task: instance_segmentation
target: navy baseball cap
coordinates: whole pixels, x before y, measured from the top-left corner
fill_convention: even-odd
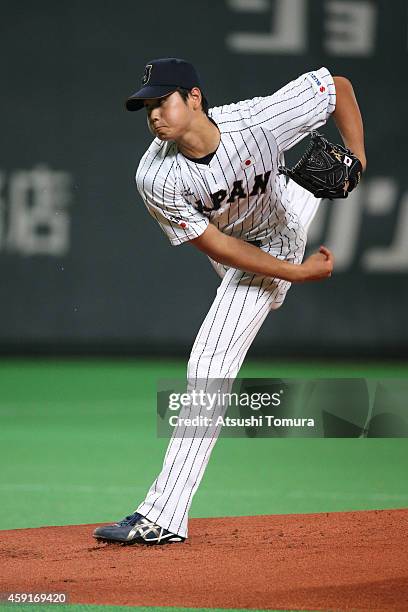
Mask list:
[[[163,58],[150,61],[146,64],[142,78],[142,88],[130,96],[126,101],[126,108],[130,111],[137,111],[144,107],[144,100],[148,98],[161,98],[166,96],[175,91],[178,87],[190,90],[194,87],[198,87],[201,89],[200,79],[193,65],[181,59],[173,58]]]

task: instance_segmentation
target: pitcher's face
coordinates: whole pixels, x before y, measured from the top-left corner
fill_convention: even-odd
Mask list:
[[[157,99],[148,99],[144,100],[144,104],[147,110],[148,124],[153,134],[161,140],[165,141],[170,140],[178,140],[190,127],[195,115],[194,110],[194,101],[189,97],[185,102],[178,92],[173,92],[167,96]]]

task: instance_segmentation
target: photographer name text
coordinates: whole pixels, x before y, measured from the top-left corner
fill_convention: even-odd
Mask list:
[[[260,427],[264,426],[273,427],[315,427],[315,422],[313,418],[279,418],[272,415],[254,415],[245,418],[222,416],[215,418],[207,416],[199,415],[192,418],[181,417],[177,415],[173,415],[169,417],[169,424],[173,427],[177,426],[192,427]]]

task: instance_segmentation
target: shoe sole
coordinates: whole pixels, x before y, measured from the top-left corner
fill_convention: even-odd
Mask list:
[[[149,542],[145,540],[136,538],[131,540],[119,540],[109,539],[102,536],[92,536],[97,540],[104,543],[111,544],[133,545],[136,544],[148,546],[162,546],[168,544],[183,543],[185,539],[179,538],[181,539],[166,539],[160,542],[158,541]]]

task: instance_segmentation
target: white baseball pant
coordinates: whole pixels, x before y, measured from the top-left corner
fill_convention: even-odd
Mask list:
[[[250,274],[212,262],[222,279],[214,301],[197,335],[188,363],[187,376],[190,389],[209,379],[225,379],[232,382],[237,375],[247,352],[269,311],[280,307],[290,286],[290,282]],[[183,437],[185,428],[176,426],[168,446],[161,472],[153,483],[145,499],[136,510],[160,526],[183,537],[188,537],[188,514],[194,494],[201,480],[220,430],[212,431],[212,436]],[[289,224],[279,242],[265,244],[260,248],[276,256],[297,263],[302,261],[305,249],[307,231],[316,213],[321,200],[290,180],[287,187],[291,209],[299,223]]]

